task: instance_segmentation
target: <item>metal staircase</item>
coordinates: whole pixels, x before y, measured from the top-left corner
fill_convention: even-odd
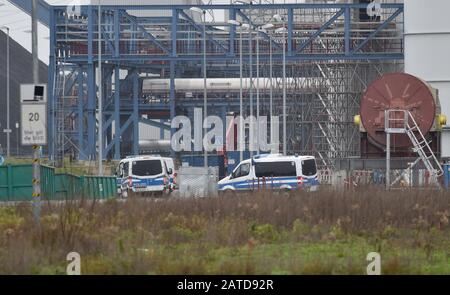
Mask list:
[[[65,89],[66,79],[65,70],[64,66],[57,63],[56,68],[56,73],[54,81],[54,96],[55,98],[53,110],[54,109],[55,130],[55,134],[53,138],[55,139],[54,144],[55,157],[54,159],[56,167],[61,167],[63,162],[64,157],[65,141],[65,118],[66,116],[64,107],[65,95]]]
[[[424,164],[429,172],[438,177],[443,175],[444,171],[443,171],[442,167],[434,154],[430,146],[430,142],[428,142],[422,133],[415,120],[409,111],[408,112],[409,120],[413,123],[411,124],[407,123],[407,134],[413,144],[413,151],[418,153]],[[420,136],[416,137],[416,132]]]
[[[54,165],[57,167],[62,167],[64,163],[64,159],[66,155],[66,151],[72,146],[71,136],[74,131],[72,126],[73,120],[74,108],[79,97],[73,95],[67,85],[68,82],[77,76],[73,73],[67,73],[66,63],[64,57],[62,57],[57,61],[55,68],[56,74],[54,78],[54,86],[53,90],[54,100],[53,105],[55,133],[53,137],[54,139],[54,151],[55,155],[54,160]]]
[[[411,172],[414,166],[418,164],[421,160],[430,174],[430,177],[437,183],[437,178],[443,175],[444,172],[441,165],[432,150],[430,144],[424,136],[412,114],[407,110],[385,110],[385,131],[388,138],[388,145],[390,145],[390,134],[406,134],[413,145],[413,151],[419,155],[419,158],[410,165],[407,170],[395,179],[390,185],[393,185],[401,180],[405,172]],[[390,160],[390,155],[387,156],[387,161]],[[390,146],[386,151],[390,150]]]

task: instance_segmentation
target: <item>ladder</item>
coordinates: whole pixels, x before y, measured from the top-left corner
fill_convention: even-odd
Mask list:
[[[432,150],[430,146],[430,142],[426,139],[410,111],[406,110],[385,110],[385,129],[386,133],[406,134],[413,145],[412,150],[419,155],[419,158],[408,167],[407,171],[411,171],[413,167],[421,161],[422,161],[425,167],[434,181],[437,181],[438,177],[442,176],[444,172],[442,167]],[[391,183],[394,184],[400,180],[403,174]]]

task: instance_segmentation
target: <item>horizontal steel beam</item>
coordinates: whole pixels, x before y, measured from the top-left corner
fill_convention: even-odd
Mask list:
[[[309,61],[314,60],[318,61],[331,60],[400,60],[404,59],[404,53],[356,53],[351,55],[339,54],[298,54],[290,56],[286,56],[286,61]],[[144,62],[167,61],[178,61],[182,62],[193,61],[202,61],[203,57],[201,55],[183,56],[179,56],[173,57],[169,56],[141,55],[125,55],[117,58],[110,55],[102,56],[102,60],[114,63],[133,62],[140,61]],[[219,61],[235,61],[239,59],[239,57],[234,57],[226,55],[220,55],[216,56],[209,56],[207,60],[208,62]],[[87,63],[87,57],[81,56],[71,57],[66,58],[66,62],[75,63]],[[260,62],[269,61],[269,57],[265,55],[260,57]],[[283,58],[279,55],[273,55],[273,61],[279,61]],[[97,61],[96,56],[92,60]],[[151,63],[147,67],[152,68]],[[141,68],[145,68],[145,65],[141,65]],[[247,61],[246,57],[243,61]]]
[[[349,3],[338,3],[334,4],[328,3],[295,3],[290,4],[257,4],[253,5],[241,4],[219,4],[197,5],[192,4],[190,5],[118,5],[101,5],[105,9],[117,9],[115,8],[134,10],[168,10],[177,9],[186,10],[195,7],[206,10],[218,10],[239,9],[243,10],[252,9],[261,9],[259,10],[275,9],[339,9],[347,7],[354,9],[363,9],[367,7],[367,4]],[[397,3],[382,3],[380,8],[385,9],[403,8],[403,4]],[[55,5],[54,8],[59,9],[64,8],[67,6]],[[83,5],[80,7],[86,7],[89,5]]]

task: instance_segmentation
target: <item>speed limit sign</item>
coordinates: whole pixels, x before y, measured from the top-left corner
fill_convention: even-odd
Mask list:
[[[44,84],[39,85],[29,84],[21,84],[21,137],[22,145],[35,145],[42,146],[47,144],[47,112],[46,85]]]

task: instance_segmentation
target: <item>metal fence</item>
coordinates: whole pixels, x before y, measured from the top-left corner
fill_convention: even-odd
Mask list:
[[[63,200],[87,198],[90,199],[104,199],[116,197],[116,177],[85,176],[81,176],[65,173],[56,173],[55,168],[47,166],[41,166],[41,183],[42,199],[47,200]],[[32,164],[23,164],[21,165],[9,165],[0,167],[0,201],[30,201],[32,198]]]
[[[218,169],[211,167],[207,168],[201,167],[181,167],[178,174],[179,188],[179,197],[200,197],[213,196],[217,195]]]
[[[369,186],[374,186],[385,187],[386,181],[386,173],[385,169],[378,169],[362,170],[357,169],[353,170],[338,170],[340,171],[323,170],[319,171],[319,180],[321,185],[329,185],[335,188],[351,188]],[[410,171],[402,169],[391,169],[392,184],[398,187],[414,187],[419,188],[434,187],[441,181],[433,178],[427,170],[423,169],[414,169]]]

